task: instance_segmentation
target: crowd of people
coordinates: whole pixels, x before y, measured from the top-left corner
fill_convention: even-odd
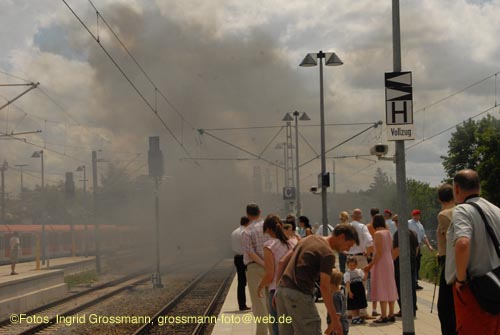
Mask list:
[[[321,334],[321,319],[316,307],[314,297],[320,293],[327,310],[327,328],[324,334],[348,334],[349,327],[365,323],[371,318],[375,324],[389,324],[397,321],[396,317],[401,317],[399,266],[399,245],[398,238],[399,216],[387,208],[382,213],[376,208],[370,209],[370,221],[364,224],[362,210],[356,207],[350,214],[346,211],[339,213],[339,223],[333,227],[329,227],[327,236],[322,236],[322,227],[312,226],[306,216],[296,217],[290,213],[283,221],[274,213],[262,218],[259,205],[249,204],[240,226],[231,234],[238,277],[238,304],[241,311],[251,310],[256,317],[273,316],[274,322],[256,323],[256,334]],[[442,269],[438,303],[438,312],[443,335],[454,334],[477,334],[500,334],[500,316],[487,313],[481,309],[467,285],[469,279],[483,274],[500,265],[494,245],[488,245],[481,219],[473,207],[461,205],[472,201],[480,205],[494,226],[494,232],[500,237],[500,209],[479,196],[479,179],[475,171],[463,170],[456,175],[453,185],[445,184],[438,189],[438,198],[442,206],[438,219],[437,238],[439,263]],[[414,208],[408,221],[408,231],[412,284],[413,316],[417,311],[416,291],[423,288],[417,283],[423,246],[433,250],[420,220],[421,212]],[[246,304],[245,287],[247,283],[250,295],[251,307]],[[278,322],[280,316],[292,317],[292,323]],[[339,270],[335,269],[336,255],[339,259]],[[396,301],[400,307],[400,312],[395,312]],[[479,319],[482,323],[478,329],[475,325]],[[366,310],[371,301],[371,314]]]

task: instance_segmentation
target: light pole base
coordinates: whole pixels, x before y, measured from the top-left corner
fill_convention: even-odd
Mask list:
[[[153,272],[151,279],[153,284],[153,288],[163,288],[164,286],[161,281],[161,274],[157,272],[155,272],[154,274]]]

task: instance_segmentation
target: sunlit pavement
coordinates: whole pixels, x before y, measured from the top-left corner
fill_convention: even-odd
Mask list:
[[[244,323],[243,318],[247,313],[239,312],[236,295],[237,291],[237,278],[235,276],[220,314],[225,316],[227,323],[217,323],[212,333],[215,335],[225,335],[227,334],[246,335],[255,333],[255,324],[251,323]],[[420,281],[419,284],[425,288],[417,292],[418,302],[418,307],[417,316],[415,320],[415,333],[421,335],[433,335],[440,334],[440,326],[436,308],[438,288],[436,290],[436,296],[432,313],[430,314],[434,285]],[[381,324],[374,324],[371,320],[367,320],[367,324],[351,326],[349,330],[349,334],[356,335],[373,335],[380,334],[393,335],[398,335],[402,334],[402,319],[398,317],[395,323]],[[316,304],[322,318],[323,326],[323,332],[326,328],[326,309],[324,303],[320,302]],[[249,293],[247,287],[247,304],[250,305]],[[369,303],[369,311],[371,314],[371,303]],[[399,310],[396,303],[395,312]],[[240,322],[228,322],[230,321],[242,321]]]

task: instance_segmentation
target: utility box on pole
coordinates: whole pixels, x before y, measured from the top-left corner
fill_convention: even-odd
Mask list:
[[[159,140],[159,136],[153,136],[149,138],[148,162],[149,176],[154,177],[159,177],[163,176],[164,172],[163,155],[160,149]]]
[[[65,193],[68,198],[73,198],[75,194],[75,186],[72,172],[66,172],[65,177]]]
[[[161,279],[160,264],[160,249],[159,245],[160,239],[160,231],[159,226],[160,222],[159,217],[159,182],[164,173],[163,155],[160,149],[159,138],[158,136],[149,137],[148,164],[149,176],[154,178],[155,182],[155,214],[156,232],[155,236],[156,242],[156,272],[152,274],[152,282],[154,288],[162,288],[163,286]]]

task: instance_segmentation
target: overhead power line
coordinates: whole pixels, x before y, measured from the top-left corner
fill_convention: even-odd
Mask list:
[[[431,139],[451,130],[464,123],[468,120],[473,119],[490,111],[497,107],[499,105],[494,105],[469,118],[443,130],[442,130],[435,134],[429,137],[423,139],[405,148],[409,150]]]
[[[422,111],[439,104],[450,98],[459,94],[475,86],[480,84],[493,77],[497,78],[496,77],[500,72],[500,71],[498,71],[484,78],[480,79],[480,80],[469,85],[444,97],[424,107],[415,110],[415,113]],[[496,94],[496,88],[495,90],[495,96]],[[496,86],[496,82],[495,80],[495,84]]]
[[[167,131],[186,154],[191,158],[191,155],[181,141],[177,137],[158,113],[156,107],[153,107],[143,94],[132,81],[129,77],[108,51],[101,43],[98,37],[93,34],[88,27],[76,13],[69,5],[65,0],[62,1],[94,40],[95,40],[109,59],[130,85],[136,92],[140,97],[146,105],[153,113]]]
[[[371,129],[372,128],[376,128],[384,122],[380,121],[379,121],[375,123],[370,124],[372,125],[371,126],[357,133],[338,144],[327,150],[326,150],[325,154],[337,148],[353,139]],[[321,155],[316,155],[315,157],[301,164],[300,167],[301,168],[306,165],[319,158],[320,156]]]
[[[88,0],[90,4],[95,10],[97,15],[103,22],[119,43],[125,51],[137,66],[144,75],[149,82],[165,101],[183,121],[187,123],[195,131],[195,127],[188,121],[184,117],[182,113],[178,111],[178,110],[165,95],[157,86],[146,72],[119,37],[111,27],[96,7],[91,0]]]

